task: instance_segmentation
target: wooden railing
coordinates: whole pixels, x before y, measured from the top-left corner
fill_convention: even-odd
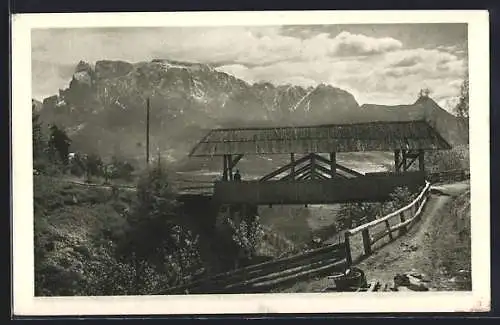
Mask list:
[[[346,259],[348,265],[352,265],[351,238],[352,236],[358,233],[362,234],[363,246],[365,257],[371,254],[373,245],[384,237],[388,236],[391,241],[398,236],[406,233],[410,225],[413,221],[417,221],[421,215],[424,206],[427,200],[430,187],[430,183],[426,182],[424,189],[420,193],[411,203],[383,217],[346,231],[345,234]],[[382,227],[382,230],[377,230],[379,231],[371,235],[370,230],[376,228]],[[394,225],[394,221],[398,218],[400,219]]]

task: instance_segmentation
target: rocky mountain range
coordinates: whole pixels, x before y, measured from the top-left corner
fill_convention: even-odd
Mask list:
[[[307,88],[290,85],[276,86],[270,83],[260,83],[250,84],[231,75],[218,71],[209,65],[168,60],[154,60],[150,62],[131,63],[120,61],[102,60],[92,65],[82,61],[78,63],[68,87],[36,104],[36,108],[44,121],[65,127],[73,141],[73,150],[98,153],[105,158],[114,155],[130,158],[144,156],[146,109],[146,99],[150,97],[150,130],[152,155],[158,150],[173,160],[183,158],[190,149],[209,129],[219,127],[305,125],[383,120],[399,120],[425,118],[431,120],[440,129],[447,140],[454,144],[466,142],[466,135],[457,118],[443,109],[430,98],[422,98],[411,105],[390,106],[374,105],[359,105],[354,96],[347,91],[324,84]]]

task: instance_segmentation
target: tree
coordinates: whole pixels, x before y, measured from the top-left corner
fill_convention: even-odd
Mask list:
[[[92,175],[93,176],[100,176],[102,175],[103,163],[100,157],[96,154],[92,154],[88,155],[85,161],[86,170],[88,179],[90,179]]]
[[[227,222],[232,232],[232,239],[239,249],[239,257],[246,260],[250,260],[255,257],[257,246],[263,238],[264,234],[264,230],[257,218],[247,218],[238,222],[234,222],[231,218],[227,218]]]
[[[463,82],[461,86],[460,91],[459,101],[456,106],[455,109],[457,116],[463,118],[468,119],[469,117],[469,81],[467,77]]]
[[[60,161],[66,166],[68,165],[69,161],[69,148],[71,143],[70,139],[64,130],[53,124],[50,128],[49,148],[51,149],[51,154],[55,159],[54,155],[57,155]]]
[[[118,179],[118,178],[126,180],[131,180],[132,176],[132,172],[134,171],[134,167],[127,161],[122,160],[115,156],[113,156],[110,164],[109,165],[109,177],[114,179]]]
[[[378,203],[347,203],[342,205],[339,213],[339,217],[337,221],[338,227],[340,229],[349,229],[370,221],[375,220],[382,210],[382,205]]]
[[[43,137],[42,128],[42,124],[40,120],[40,116],[35,110],[35,104],[33,101],[32,106],[32,130],[33,152],[33,159],[36,160],[40,158],[43,154],[46,145]]]
[[[422,98],[429,98],[431,91],[429,88],[424,88],[420,90],[418,95],[419,99]]]
[[[70,162],[70,173],[74,175],[80,177],[84,175],[87,169],[85,158],[80,154],[76,152]]]
[[[141,178],[137,186],[137,202],[133,207],[128,219],[129,226],[118,250],[121,257],[133,266],[135,273],[135,279],[136,289],[140,291],[146,287],[152,272],[156,274],[161,274],[165,285],[174,285],[182,282],[185,277],[193,274],[202,268],[198,245],[198,240],[184,224],[181,212],[173,190],[164,167],[159,164],[147,171]]]

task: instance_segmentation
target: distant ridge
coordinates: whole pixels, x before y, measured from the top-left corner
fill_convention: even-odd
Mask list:
[[[274,126],[287,125],[298,126],[376,121],[416,120],[421,117],[427,119],[443,136],[452,145],[464,143],[463,129],[458,127],[458,119],[443,109],[431,99],[419,99],[414,104],[392,106],[369,104],[360,106],[352,94],[342,89],[324,84],[307,88],[291,85],[277,86],[267,82],[249,83],[204,64],[157,59],[149,62],[130,63],[122,61],[102,60],[92,64],[82,61],[77,64],[72,79],[68,81],[68,87],[36,104],[42,119],[49,123],[56,123],[71,131],[72,150],[97,153],[104,157],[115,155],[127,157],[140,157],[144,155],[145,135],[145,116],[146,98],[150,97],[151,109],[151,150],[158,150],[175,160],[186,156],[193,145],[210,129],[224,127]]]

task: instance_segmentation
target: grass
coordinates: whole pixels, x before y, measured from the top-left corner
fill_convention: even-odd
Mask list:
[[[310,244],[313,237],[317,236],[324,241],[328,240],[337,233],[337,229],[335,225],[338,215],[338,211],[339,205],[331,205],[325,206],[321,205],[308,207],[287,205],[281,206],[278,205],[270,207],[264,206],[259,207],[259,214],[261,222],[266,226],[272,229],[298,246],[306,246]]]
[[[470,190],[457,197],[450,205],[448,212],[440,221],[439,227],[433,227],[433,233],[431,233],[432,243],[431,259],[434,265],[434,269],[441,271],[446,278],[454,280],[448,283],[438,283],[445,288],[452,288],[460,290],[471,290],[472,286],[471,273],[471,233]]]
[[[86,269],[86,265],[93,262],[97,257],[93,251],[98,243],[119,238],[126,227],[126,219],[122,212],[129,207],[135,194],[125,191],[120,191],[115,195],[109,190],[101,188],[88,188],[84,186],[72,184],[58,178],[45,176],[34,176],[34,225],[35,247],[35,286],[37,295],[74,295],[82,292],[81,276]]]

